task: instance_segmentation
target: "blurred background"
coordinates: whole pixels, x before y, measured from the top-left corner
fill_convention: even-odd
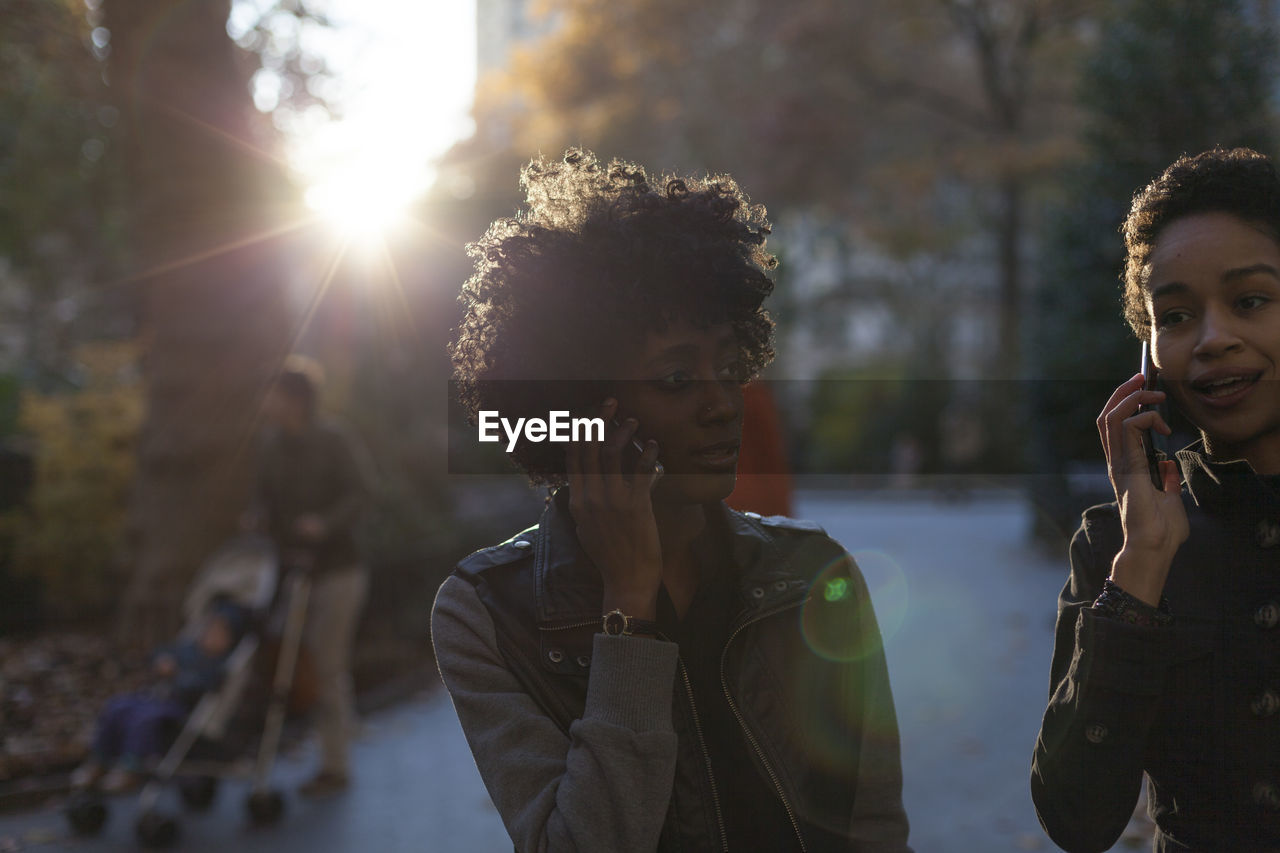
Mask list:
[[[1277,128],[1276,10],[1271,0],[699,0],[0,0],[0,713],[0,784],[67,767],[83,749],[81,706],[118,661],[174,631],[182,593],[207,555],[231,535],[247,499],[264,389],[288,352],[317,358],[330,376],[323,403],[359,436],[377,473],[376,497],[361,535],[374,580],[357,653],[357,683],[363,691],[430,668],[428,617],[433,592],[458,557],[534,521],[542,498],[513,475],[459,474],[452,457],[479,452],[449,401],[447,342],[460,313],[455,297],[469,269],[463,246],[519,204],[518,169],[533,156],[579,145],[660,171],[729,172],[770,214],[780,267],[773,304],[779,359],[767,372],[800,514],[828,514],[833,523],[871,507],[898,506],[926,530],[953,529],[937,554],[953,553],[995,505],[1021,562],[1046,564],[1033,599],[1006,602],[1032,629],[1030,735],[1042,709],[1054,591],[1066,574],[1065,545],[1083,507],[1108,497],[1093,419],[1114,386],[1137,370],[1138,344],[1121,321],[1118,280],[1123,251],[1117,228],[1132,195],[1181,153],[1244,144],[1274,155]],[[899,555],[877,589],[891,597],[909,561]],[[903,680],[921,677],[893,638]]]

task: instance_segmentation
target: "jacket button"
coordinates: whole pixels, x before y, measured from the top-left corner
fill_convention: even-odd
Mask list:
[[[765,590],[761,587],[756,587],[751,590],[752,597],[758,600],[763,598],[765,594]]]
[[[1252,793],[1254,801],[1268,809],[1274,811],[1280,810],[1280,787],[1271,782],[1259,782],[1254,785]]]
[[[787,581],[783,580],[779,580],[774,583],[774,590],[777,592],[785,592],[788,587]]]
[[[558,663],[562,662],[564,658],[564,654],[562,650],[552,648],[548,653],[548,658],[554,663]]]
[[[588,668],[590,664],[590,656],[583,655],[577,657],[576,661],[579,666],[583,668]]]
[[[1266,629],[1274,628],[1280,620],[1280,605],[1275,601],[1270,601],[1261,606],[1255,611],[1254,618],[1255,623],[1259,628]]]
[[[1271,690],[1267,690],[1258,696],[1250,703],[1250,707],[1255,716],[1262,717],[1268,717],[1274,714],[1278,710],[1280,710],[1280,696]]]
[[[1258,523],[1255,533],[1258,546],[1264,548],[1273,548],[1280,544],[1280,522],[1268,519],[1264,519]]]
[[[521,539],[512,542],[512,546],[518,549],[523,550],[529,549],[532,545],[529,541]]]
[[[1095,724],[1086,728],[1085,733],[1086,739],[1092,743],[1099,744],[1105,741],[1108,736],[1109,732],[1105,725]]]

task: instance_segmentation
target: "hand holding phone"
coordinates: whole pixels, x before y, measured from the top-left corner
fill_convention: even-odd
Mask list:
[[[611,398],[602,404],[599,416],[615,425],[607,432],[604,442],[573,442],[565,446],[569,493],[569,506],[581,548],[599,570],[604,591],[603,612],[619,609],[626,615],[645,620],[654,620],[663,567],[661,547],[650,494],[657,479],[656,442],[646,441],[639,456],[632,452],[638,443],[633,440],[639,425],[633,418],[621,424],[616,420],[617,402]]]
[[[1120,385],[1112,394],[1097,421],[1120,514],[1124,541],[1112,564],[1111,579],[1125,591],[1153,607],[1158,605],[1173,557],[1189,534],[1189,525],[1174,463],[1162,460],[1154,438],[1171,432],[1157,406],[1167,400],[1167,393],[1155,386],[1155,369],[1147,342],[1143,344],[1142,370]],[[1147,467],[1152,488],[1142,483],[1142,467]]]

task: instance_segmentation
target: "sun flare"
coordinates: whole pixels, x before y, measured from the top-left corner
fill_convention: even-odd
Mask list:
[[[410,207],[420,191],[415,183],[381,169],[358,167],[320,179],[305,192],[306,204],[345,240],[360,243],[370,243],[381,239],[406,219]]]

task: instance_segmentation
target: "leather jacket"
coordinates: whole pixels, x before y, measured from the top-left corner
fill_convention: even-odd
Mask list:
[[[755,767],[778,793],[804,850],[906,851],[907,821],[901,803],[901,774],[897,727],[879,632],[865,584],[852,558],[815,524],[733,511],[721,503],[708,510],[721,513],[729,534],[735,578],[742,604],[720,657],[721,683],[751,749]],[[459,564],[454,576],[474,591],[490,615],[503,661],[522,689],[567,737],[586,704],[595,644],[600,630],[603,592],[598,572],[580,549],[567,508],[567,492],[561,489],[538,525],[497,546],[474,553]],[[670,715],[677,739],[675,773],[657,850],[727,850],[719,800],[732,794],[732,780],[713,778],[688,677],[681,662],[677,668]],[[626,767],[618,772],[645,773],[645,768]],[[449,685],[448,662],[440,664]]]

